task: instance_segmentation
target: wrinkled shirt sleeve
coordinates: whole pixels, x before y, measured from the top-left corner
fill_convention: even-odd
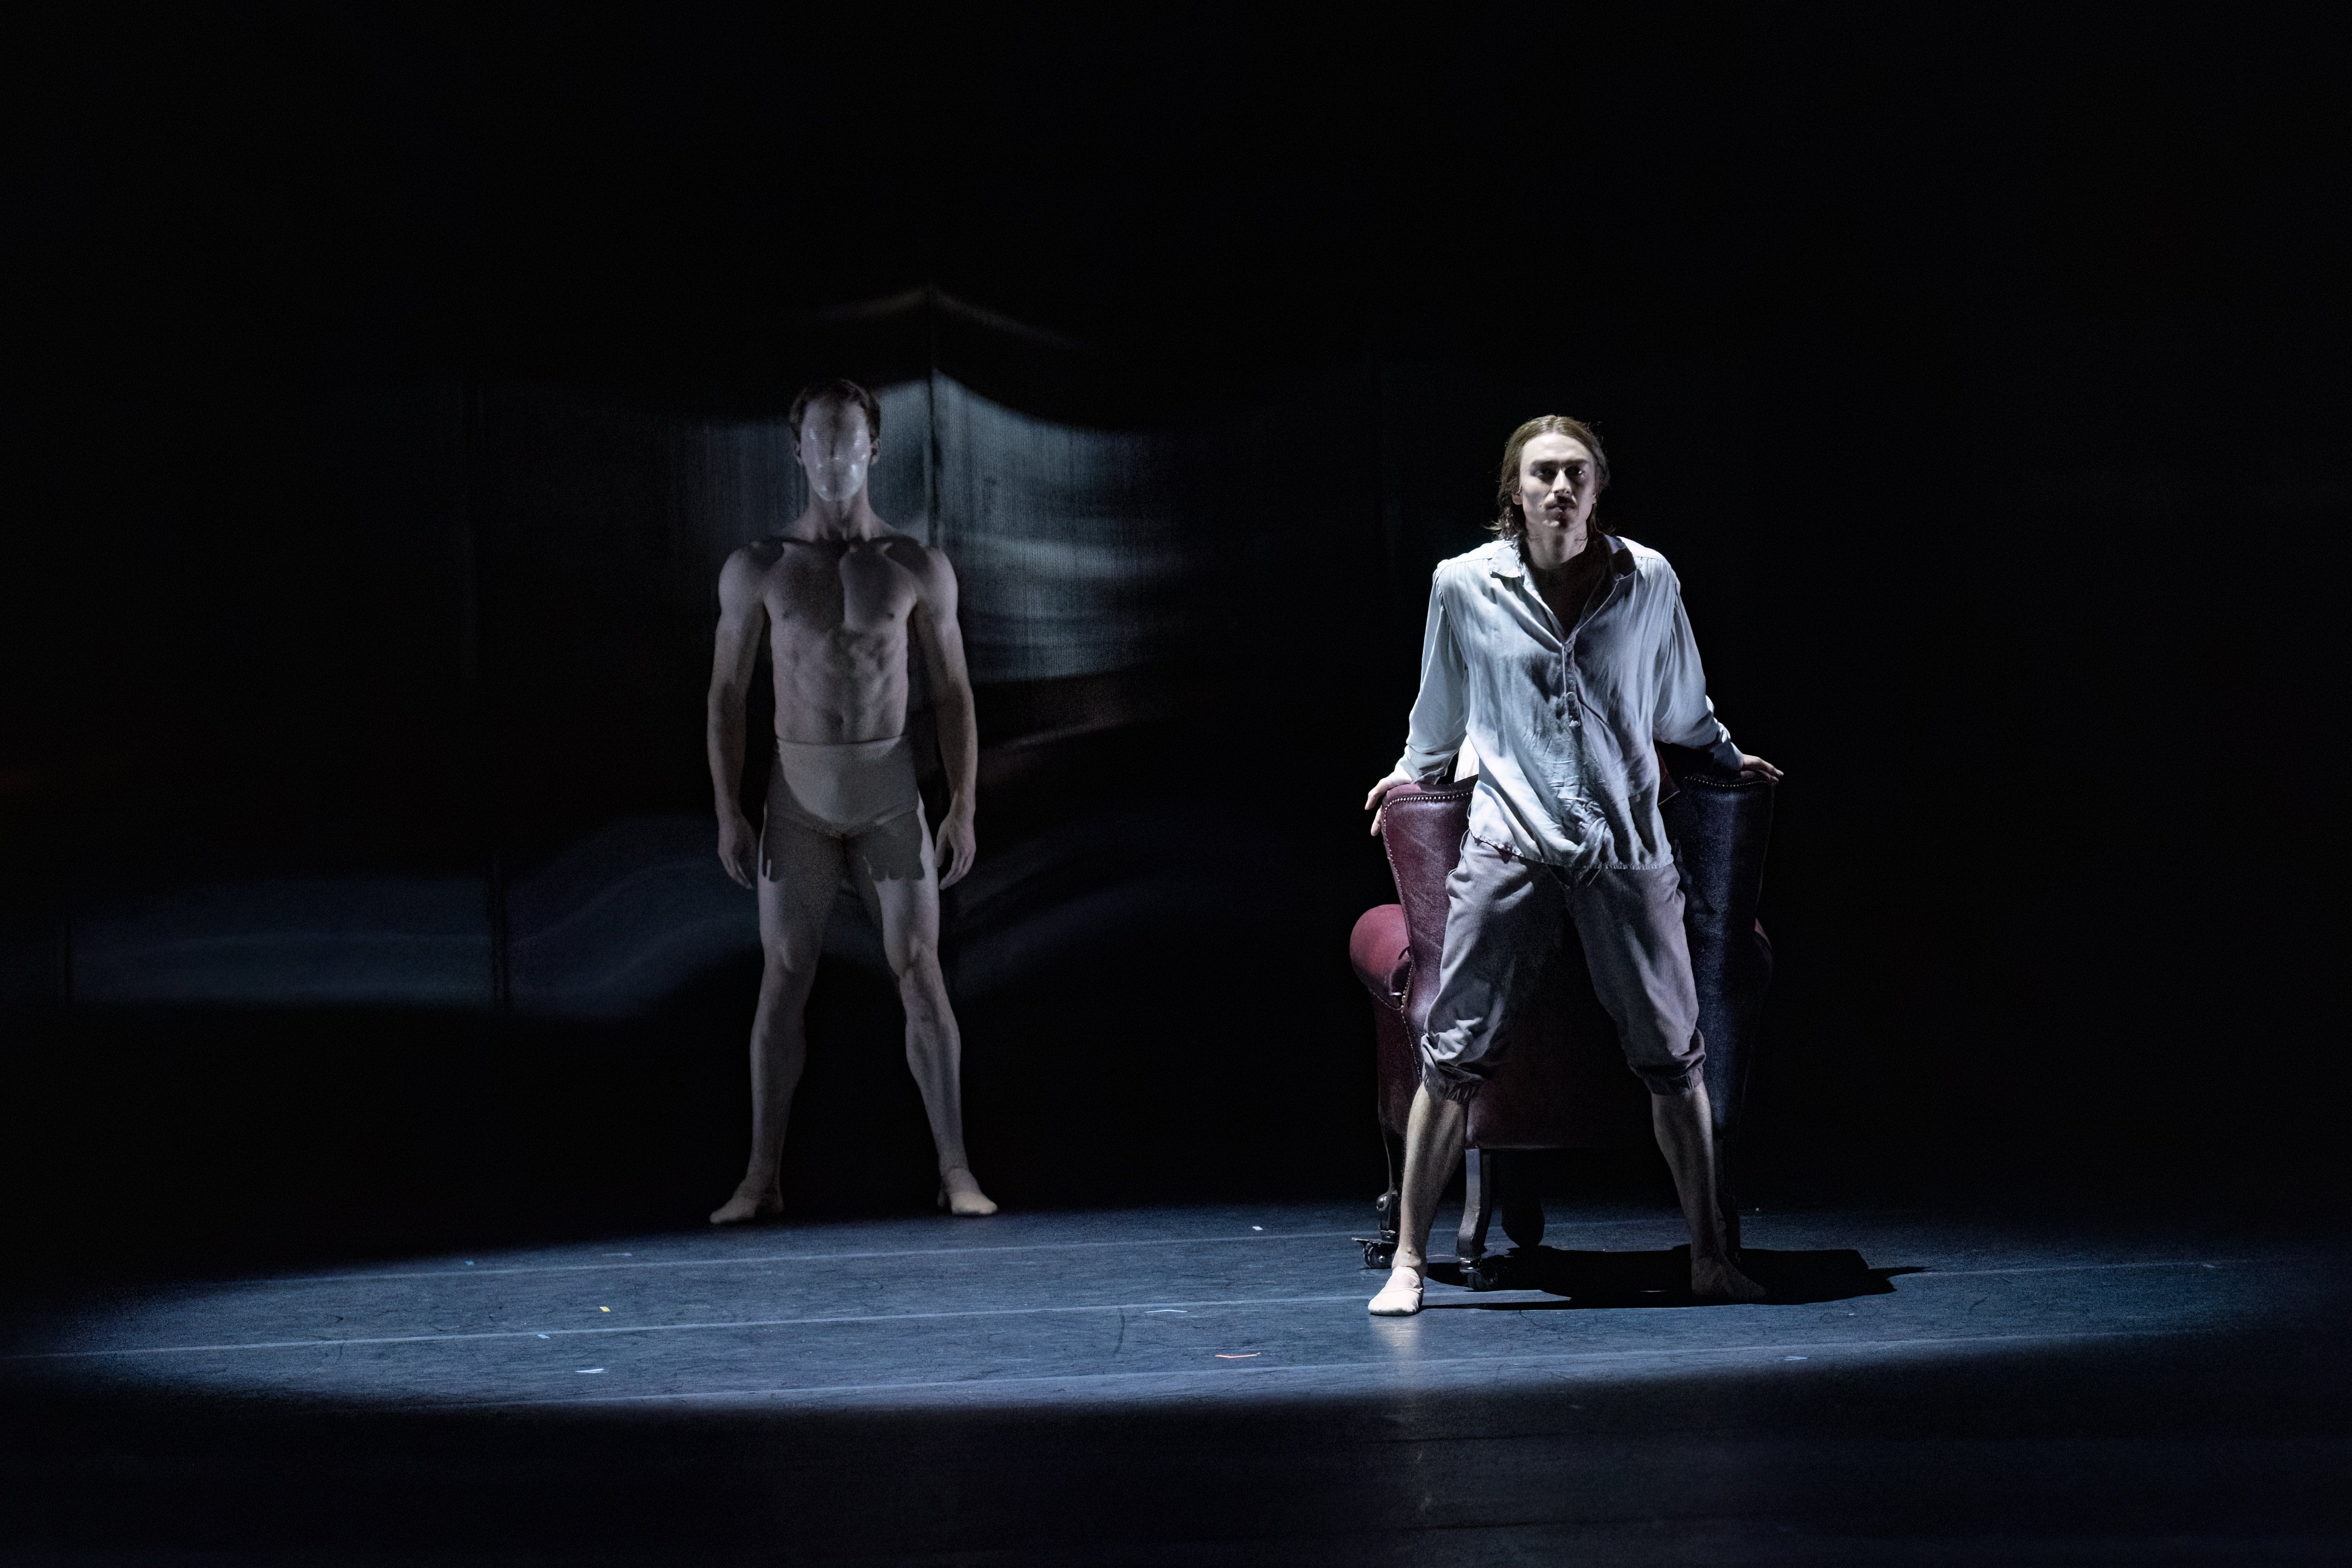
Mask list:
[[[1407,746],[1395,770],[1423,783],[1442,782],[1448,775],[1467,734],[1466,668],[1455,629],[1448,615],[1443,570],[1434,574],[1425,624],[1420,690],[1410,715]]]
[[[1737,773],[1741,766],[1741,753],[1717,716],[1706,692],[1702,661],[1675,583],[1673,588],[1672,619],[1659,647],[1659,697],[1654,735],[1661,742],[1704,751],[1719,772]]]

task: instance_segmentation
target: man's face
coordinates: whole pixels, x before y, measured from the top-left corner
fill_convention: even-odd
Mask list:
[[[1567,534],[1589,520],[1598,491],[1597,467],[1588,447],[1573,437],[1559,434],[1544,434],[1530,439],[1522,450],[1520,461],[1520,500],[1528,529]]]
[[[796,436],[796,453],[814,492],[835,505],[850,502],[865,488],[876,448],[862,408],[850,401],[830,401],[811,405],[804,412],[802,426]]]

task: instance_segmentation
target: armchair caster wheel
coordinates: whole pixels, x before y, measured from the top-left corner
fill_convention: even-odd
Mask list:
[[[1508,1256],[1488,1254],[1468,1264],[1463,1269],[1463,1282],[1474,1291],[1486,1291],[1516,1288],[1509,1278]]]
[[[1362,1244],[1364,1265],[1367,1268],[1380,1269],[1391,1267],[1399,1240],[1398,1219],[1401,1204],[1399,1191],[1392,1186],[1376,1200],[1374,1207],[1381,1218],[1380,1236],[1376,1238],[1352,1237]]]

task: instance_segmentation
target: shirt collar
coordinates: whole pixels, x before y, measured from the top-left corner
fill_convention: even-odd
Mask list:
[[[1525,565],[1518,540],[1515,537],[1496,540],[1483,548],[1490,573],[1498,577],[1519,579],[1525,575]],[[1631,550],[1623,540],[1604,532],[1601,536],[1609,550],[1613,577],[1622,577],[1633,574],[1635,568]]]

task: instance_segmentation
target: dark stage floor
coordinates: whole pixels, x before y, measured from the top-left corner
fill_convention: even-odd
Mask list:
[[[1554,1207],[1537,1289],[1483,1294],[1439,1287],[1418,1319],[1373,1321],[1357,1247],[1366,1206],[1292,1205],[818,1224],[653,1235],[95,1293],[10,1314],[5,1540],[14,1561],[570,1561],[835,1559],[950,1563],[2319,1563],[2352,1558],[2347,1352],[2337,1340],[2345,1238],[2070,1216],[2060,1205],[2010,1214],[1850,1208],[1759,1215],[1748,1238],[1781,1300],[1754,1307],[1690,1307],[1672,1289],[1677,1224],[1648,1207]]]

